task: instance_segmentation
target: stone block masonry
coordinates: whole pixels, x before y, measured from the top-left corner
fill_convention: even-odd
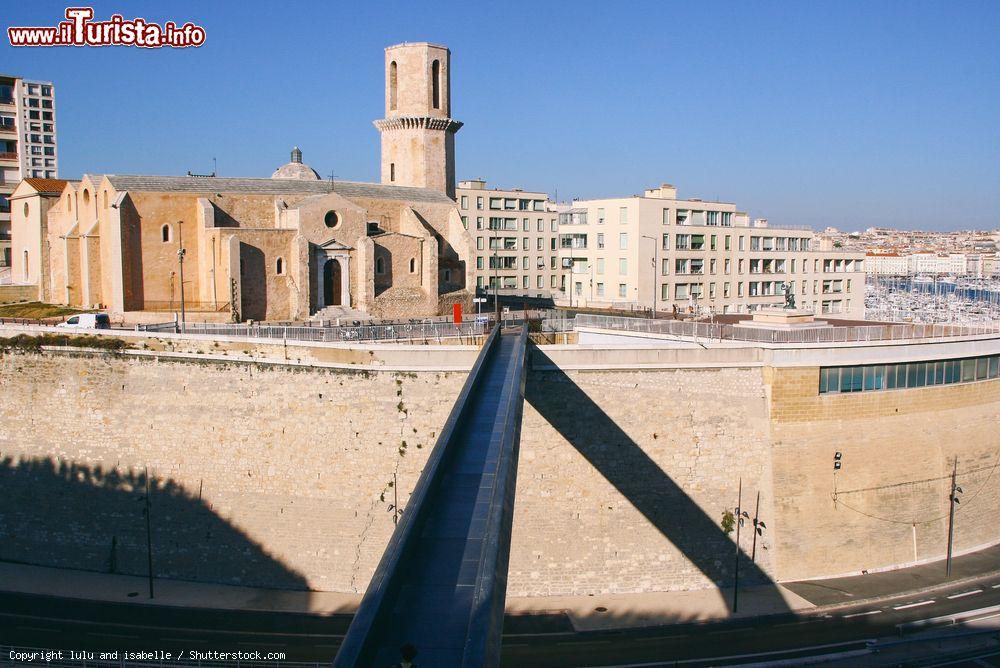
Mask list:
[[[467,374],[461,373],[375,373],[189,361],[159,361],[112,356],[28,355],[12,353],[0,358],[0,455],[4,494],[0,507],[0,559],[142,575],[146,573],[143,504],[145,466],[153,479],[152,514],[155,570],[162,577],[264,586],[363,592],[393,528],[391,480],[396,473],[404,503]]]
[[[1000,540],[992,510],[1000,505],[1000,381],[856,394],[819,395],[816,366],[766,366],[754,357],[713,360],[706,350],[678,350],[639,369],[635,351],[606,349],[588,366],[581,353],[564,365],[553,347],[538,347],[527,382],[508,589],[509,596],[620,594],[729,586],[733,572],[733,537],[721,531],[722,515],[736,506],[738,480],[743,477],[743,507],[752,517],[758,489],[767,530],[758,539],[755,564],[743,561],[741,582],[811,578],[888,568],[944,557],[949,477],[955,456],[964,493],[954,529],[958,553]],[[290,364],[175,356],[167,351],[149,355],[51,352],[6,352],[0,360],[0,560],[145,575],[144,470],[150,471],[155,572],[161,577],[271,587],[362,593],[392,533],[394,491],[403,507],[466,377],[466,371],[384,371],[306,366],[323,351],[291,355]],[[387,347],[376,356],[394,361],[440,348]],[[337,349],[338,361],[364,363],[369,352]],[[753,533],[746,524],[740,547],[750,555]],[[283,357],[285,351],[276,346],[254,355]],[[842,468],[834,473],[833,453],[842,452]],[[845,364],[857,353],[838,351]],[[474,351],[455,350],[464,361]]]

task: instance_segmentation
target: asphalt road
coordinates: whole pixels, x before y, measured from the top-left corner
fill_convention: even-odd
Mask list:
[[[508,618],[504,636],[503,665],[523,667],[544,666],[671,665],[676,661],[786,651],[766,658],[793,658],[797,648],[844,643],[830,650],[862,649],[866,639],[899,635],[898,624],[1000,605],[1000,575],[944,587],[929,593],[841,608],[832,612],[768,617],[611,632],[575,633],[561,617],[534,620]],[[74,650],[148,649],[175,652],[195,650],[285,652],[287,660],[330,662],[350,621],[348,614],[323,617],[282,613],[199,610],[120,603],[105,603],[18,594],[0,594],[0,644]],[[729,661],[713,659],[713,666],[752,660],[746,657]],[[979,615],[1000,617],[1000,608]]]

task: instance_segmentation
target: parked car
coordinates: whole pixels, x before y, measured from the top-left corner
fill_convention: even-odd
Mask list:
[[[109,315],[102,313],[86,313],[84,314],[74,315],[64,322],[58,324],[58,327],[90,329],[111,329],[111,323]]]

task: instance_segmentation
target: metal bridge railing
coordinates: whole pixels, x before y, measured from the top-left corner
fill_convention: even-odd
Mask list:
[[[1000,334],[1000,326],[994,323],[977,325],[923,324],[887,324],[856,326],[840,326],[794,330],[783,330],[743,327],[728,324],[667,320],[656,320],[610,316],[580,314],[575,317],[574,327],[590,327],[607,330],[637,332],[706,340],[754,342],[759,343],[843,343],[926,339],[976,336]]]

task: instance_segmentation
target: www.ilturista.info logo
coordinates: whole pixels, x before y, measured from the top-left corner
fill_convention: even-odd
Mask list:
[[[138,17],[128,21],[118,14],[112,15],[108,21],[93,21],[94,12],[91,7],[70,7],[65,10],[66,21],[60,21],[56,27],[36,27],[16,26],[8,27],[7,32],[12,47],[97,46],[132,46],[146,48],[170,47],[175,48],[198,47],[205,43],[206,33],[204,28],[189,22],[179,26],[173,20],[160,25]]]

